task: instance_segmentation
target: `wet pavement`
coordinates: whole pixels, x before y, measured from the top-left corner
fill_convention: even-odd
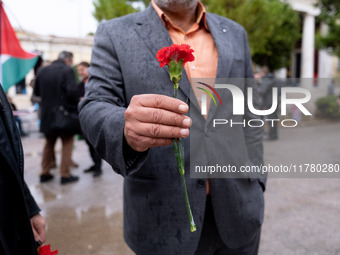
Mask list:
[[[63,186],[60,185],[60,177],[58,169],[52,171],[56,178],[49,183],[39,184],[41,153],[44,141],[36,130],[22,140],[25,153],[25,174],[26,182],[41,208],[43,214],[47,221],[47,243],[51,245],[51,249],[58,249],[60,255],[85,255],[89,254],[104,255],[130,255],[134,253],[126,246],[123,238],[122,191],[123,178],[116,174],[106,162],[103,166],[103,175],[94,179],[91,174],[86,174],[82,172],[92,164],[86,143],[82,141],[75,141],[73,159],[80,167],[72,169],[72,174],[80,176],[80,182]],[[265,195],[265,214],[259,254],[330,254],[335,255],[340,254],[340,179],[325,179],[269,178]],[[265,141],[265,163],[280,164],[293,162],[307,163],[311,162],[322,163],[340,164],[340,122],[313,122],[313,124],[295,128],[281,128],[279,141]],[[61,143],[57,142],[56,150],[57,162],[60,162]]]
[[[113,172],[112,168],[103,160],[103,175],[94,179],[90,173],[86,174],[82,171],[92,165],[91,159],[85,141],[75,141],[73,156],[73,160],[80,165],[78,168],[72,168],[72,174],[80,177],[79,182],[66,185],[60,185],[60,176],[58,167],[50,172],[56,176],[51,182],[40,184],[39,178],[41,154],[44,142],[38,133],[34,133],[22,140],[25,154],[25,175],[26,181],[32,193],[42,210],[43,215],[47,221],[47,243],[51,245],[51,249],[58,249],[60,254],[64,255],[91,254],[127,254],[125,255],[133,254],[126,245],[123,239],[122,224],[122,188],[123,178]],[[58,141],[56,145],[56,153],[57,161],[60,165],[61,142]]]
[[[269,178],[265,195],[265,215],[259,254],[328,255],[340,255],[340,174],[339,172],[338,178]],[[289,165],[291,163],[303,164],[310,163],[340,165],[340,122],[335,123],[329,122],[313,122],[312,126],[298,127],[294,129],[288,129],[280,130],[280,140],[272,142],[265,142],[265,163]]]

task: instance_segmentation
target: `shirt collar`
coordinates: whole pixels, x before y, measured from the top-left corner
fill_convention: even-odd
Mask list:
[[[197,11],[196,23],[198,24],[202,23],[206,29],[207,30],[209,31],[209,29],[206,22],[206,11],[202,3],[200,2],[198,2]],[[152,6],[161,20],[166,27],[169,24],[174,27],[173,23],[170,19],[157,5],[154,1],[154,0],[151,1]]]

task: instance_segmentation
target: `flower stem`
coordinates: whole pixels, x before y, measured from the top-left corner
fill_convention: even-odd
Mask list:
[[[190,228],[191,232],[197,231],[196,230],[196,226],[193,217],[192,213],[188,196],[186,184],[185,179],[184,159],[184,150],[182,144],[182,139],[173,139],[173,146],[175,153],[176,158],[178,165],[182,183],[183,188],[185,197],[186,206],[190,224]]]
[[[178,98],[178,90],[179,84],[178,83],[174,83],[174,98]]]
[[[190,224],[190,228],[191,232],[197,231],[196,230],[196,226],[193,217],[192,213],[188,196],[185,178],[184,157],[184,149],[181,138],[177,139],[173,139],[173,146],[178,166],[184,192],[186,205],[188,215]],[[174,98],[177,98],[178,84],[179,83],[175,83],[174,86]]]
[[[190,224],[190,228],[191,232],[197,231],[196,230],[196,226],[193,217],[192,213],[188,196],[187,191],[186,185],[185,178],[184,174],[181,174],[181,177],[184,191],[185,195],[186,206],[189,219]],[[184,168],[183,171],[184,173]]]

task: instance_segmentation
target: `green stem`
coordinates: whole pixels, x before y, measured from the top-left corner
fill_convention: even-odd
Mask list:
[[[173,146],[175,153],[176,159],[178,164],[180,176],[181,176],[182,184],[184,192],[186,205],[188,215],[190,224],[190,228],[191,232],[197,231],[196,230],[196,226],[193,217],[192,213],[188,196],[186,184],[185,179],[184,159],[184,151],[182,145],[182,139],[173,139]]]
[[[178,98],[178,90],[179,84],[178,83],[174,83],[174,98]]]
[[[174,151],[179,169],[180,177],[181,175],[182,184],[184,192],[187,211],[189,219],[191,232],[197,231],[196,230],[196,226],[193,217],[192,213],[188,196],[186,184],[185,179],[184,157],[184,148],[182,144],[182,140],[181,138],[177,139],[173,138],[175,139],[172,139]],[[178,87],[179,85],[176,81],[174,84],[174,98],[178,98]]]
[[[186,206],[189,219],[190,224],[190,228],[191,232],[197,231],[196,230],[196,226],[193,217],[192,213],[188,196],[187,191],[186,185],[185,178],[184,174],[181,174],[181,177],[184,191],[185,195]],[[183,171],[184,173],[184,168]]]

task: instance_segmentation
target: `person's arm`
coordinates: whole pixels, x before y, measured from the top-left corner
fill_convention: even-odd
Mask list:
[[[26,184],[24,181],[24,186],[23,188],[25,200],[27,207],[29,211],[29,216],[30,218],[39,213],[40,211],[40,209],[37,204]]]
[[[95,37],[95,42],[92,52],[91,65],[89,69],[90,76],[86,85],[86,91],[84,100],[79,103],[81,125],[86,137],[92,143],[99,155],[107,161],[117,173],[126,176],[139,170],[148,154],[148,148],[171,144],[171,138],[182,137],[186,137],[189,133],[188,128],[191,122],[184,125],[183,120],[188,117],[183,116],[188,111],[188,106],[181,101],[173,98],[159,95],[141,95],[133,97],[129,103],[125,96],[125,87],[123,75],[120,66],[114,43],[106,30],[105,23],[98,27]],[[184,128],[186,131],[180,131]],[[181,110],[180,105],[183,105]]]
[[[21,180],[20,182],[22,189],[27,210],[28,215],[31,221],[33,233],[36,241],[45,242],[45,221],[43,217],[39,214],[40,210],[36,202],[30,192],[23,178],[23,176],[19,169],[13,169],[19,172],[18,176],[21,176]],[[10,108],[9,102],[2,100],[2,96],[6,96],[0,84],[0,109],[1,113],[9,124],[8,127],[12,127],[16,125],[12,115],[6,114]],[[14,143],[17,150],[14,150],[13,155],[16,151],[22,158],[23,156],[22,147],[21,142],[17,128],[6,128],[6,126],[3,126],[4,131],[4,135],[11,138],[16,136],[18,143]],[[5,138],[3,141],[4,145],[1,149],[7,152],[13,150],[13,144],[9,140]],[[5,159],[5,169],[10,168]],[[0,154],[0,161],[2,162],[1,158],[3,153],[2,151]],[[0,124],[2,124],[2,118],[0,118]],[[23,161],[23,159],[20,160]]]
[[[130,171],[137,170],[147,156],[148,152],[138,153],[128,146],[124,138],[124,123],[125,125],[124,115],[127,105],[124,95],[124,87],[122,75],[119,66],[118,58],[116,54],[114,45],[104,25],[100,24],[97,29],[95,36],[95,42],[92,50],[91,65],[89,69],[89,78],[86,85],[86,90],[84,99],[79,104],[79,115],[81,124],[84,134],[94,147],[100,156],[110,164],[116,172],[124,176]]]
[[[45,218],[40,215],[40,211],[41,211],[31,193],[25,181],[24,182],[24,186],[23,188],[26,205],[27,206],[33,232],[35,240],[44,243],[46,240]]]
[[[35,240],[37,243],[42,244],[46,242],[46,225],[45,218],[39,213],[35,215],[30,219],[33,232]]]
[[[260,166],[264,164],[263,157],[263,127],[253,127],[246,125],[244,129],[245,138],[246,142],[249,159],[252,165]],[[247,87],[253,87],[255,83],[255,79],[253,79],[253,74],[251,56],[249,47],[248,43],[248,39],[245,30],[244,35],[245,56],[246,62],[245,61],[246,76],[246,81]],[[245,120],[247,121],[251,119],[259,119],[259,116],[252,113],[249,109],[247,105],[247,97],[245,103]],[[255,109],[260,109],[260,103],[259,98],[260,98],[255,89],[253,89],[253,102]],[[264,190],[265,189],[266,181],[266,176],[260,176],[259,180]],[[247,91],[245,89],[245,95],[247,95]]]

